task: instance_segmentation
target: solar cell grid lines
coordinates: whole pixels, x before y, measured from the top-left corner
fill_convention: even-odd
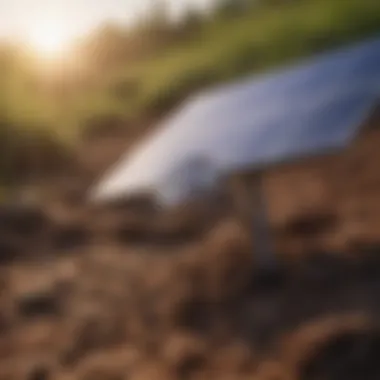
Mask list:
[[[130,194],[143,189],[151,189],[157,194],[169,192],[170,184],[177,186],[175,178],[179,165],[183,167],[188,160],[194,162],[195,157],[204,157],[214,164],[216,172],[227,173],[245,168],[258,169],[304,156],[319,154],[345,147],[357,134],[360,127],[380,98],[380,37],[351,47],[342,49],[306,60],[300,65],[275,73],[267,73],[260,77],[251,77],[204,92],[191,98],[159,127],[157,131],[116,165],[94,191],[95,198],[105,200]]]

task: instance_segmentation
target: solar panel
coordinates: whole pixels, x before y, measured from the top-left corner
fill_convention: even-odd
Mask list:
[[[178,174],[181,169],[198,158],[204,158],[209,164],[209,174],[212,167],[216,173],[229,173],[244,168],[261,169],[267,166],[305,156],[321,154],[328,150],[336,150],[347,146],[355,136],[360,126],[378,100],[380,93],[380,39],[374,39],[350,48],[342,49],[308,60],[296,67],[272,74],[250,78],[203,93],[189,100],[152,135],[118,163],[95,189],[93,194],[96,199],[105,200],[128,195],[140,191],[150,189],[170,202],[171,194],[178,193]],[[196,173],[191,176],[193,181],[198,181]],[[177,195],[172,200],[181,198]]]

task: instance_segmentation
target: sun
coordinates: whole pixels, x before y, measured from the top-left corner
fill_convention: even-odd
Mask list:
[[[62,26],[56,23],[46,23],[42,24],[36,25],[30,30],[28,37],[28,43],[31,48],[43,58],[55,58],[60,55],[63,54],[66,49],[70,43],[71,39],[69,31]]]

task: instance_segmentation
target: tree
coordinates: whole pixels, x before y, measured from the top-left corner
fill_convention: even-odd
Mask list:
[[[169,8],[168,3],[164,0],[153,0],[152,3],[151,9],[145,22],[148,29],[155,32],[161,33],[165,33],[171,28],[171,24]]]
[[[123,28],[113,24],[109,23],[104,25],[100,28],[88,38],[83,47],[86,55],[91,65],[94,65],[99,68],[111,68],[125,60],[127,55],[127,42],[128,38],[126,32]]]
[[[185,11],[180,24],[180,28],[187,34],[188,32],[192,32],[196,30],[203,24],[204,18],[200,11],[193,7],[188,7],[186,11]]]
[[[215,11],[216,16],[227,17],[234,16],[240,14],[244,11],[251,5],[251,1],[247,0],[222,0],[218,2]]]

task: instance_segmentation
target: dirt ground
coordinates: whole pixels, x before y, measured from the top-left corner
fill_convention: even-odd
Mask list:
[[[168,228],[156,230],[151,226],[143,233],[136,228],[136,218],[115,216],[108,212],[77,207],[74,202],[72,206],[55,205],[43,213],[39,211],[1,212],[2,247],[0,298],[0,379],[147,380],[191,379],[324,380],[379,379],[380,367],[377,359],[380,346],[379,316],[380,312],[380,249],[373,248],[352,255],[324,252],[306,255],[302,260],[282,257],[275,271],[259,272],[249,238],[234,218],[209,216],[215,222],[189,230],[192,220],[180,226],[167,218]]]
[[[83,187],[64,181],[49,188],[38,207],[2,206],[0,214],[0,380],[172,380],[178,379],[211,380],[378,380],[380,375],[379,353],[380,349],[380,241],[378,203],[380,192],[376,159],[368,166],[368,154],[377,155],[378,141],[371,139],[358,148],[321,171],[312,171],[315,179],[325,175],[335,178],[341,198],[328,198],[326,209],[318,203],[323,197],[315,185],[310,193],[318,201],[313,209],[300,207],[303,212],[292,213],[276,191],[271,206],[273,228],[277,238],[278,266],[265,271],[258,267],[249,236],[227,207],[209,210],[194,204],[165,215],[142,204],[132,211],[129,207],[96,208],[85,205]],[[267,184],[276,190],[281,179],[277,177]],[[338,166],[343,174],[338,179],[333,172]],[[285,176],[294,185],[293,178],[287,172]]]

